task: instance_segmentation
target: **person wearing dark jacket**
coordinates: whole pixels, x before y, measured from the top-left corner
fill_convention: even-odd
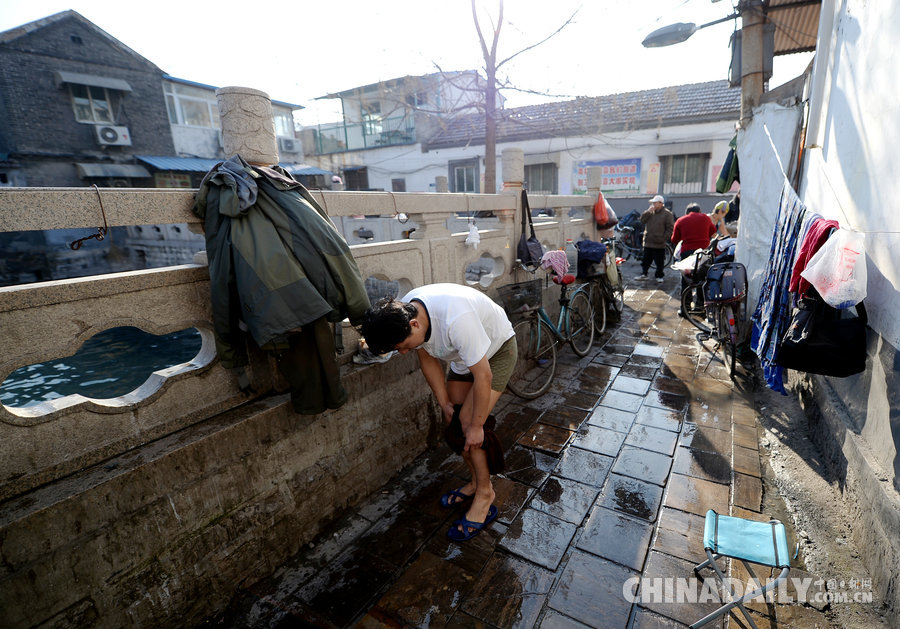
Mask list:
[[[693,202],[687,206],[685,215],[676,220],[670,242],[676,244],[681,241],[681,248],[680,259],[683,260],[699,249],[707,248],[711,239],[716,233],[716,228],[709,216],[702,213],[699,204]],[[703,303],[702,290],[698,288],[694,300],[697,306],[702,307]],[[688,287],[686,276],[682,273],[681,284],[682,292]],[[679,307],[678,316],[685,316]]]
[[[640,221],[644,225],[642,271],[639,279],[646,279],[651,265],[655,263],[656,267],[655,275],[657,282],[661,283],[664,278],[664,271],[666,252],[666,244],[671,236],[674,224],[674,215],[664,206],[665,200],[662,195],[656,195],[650,201],[650,207],[641,214]]]

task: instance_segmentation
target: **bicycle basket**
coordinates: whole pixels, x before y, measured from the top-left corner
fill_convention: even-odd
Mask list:
[[[536,279],[497,287],[498,298],[509,317],[520,317],[529,312],[540,308],[542,301],[542,283],[541,279]]]
[[[713,264],[709,268],[706,275],[705,297],[707,302],[726,302],[741,299],[746,294],[747,284],[746,270],[744,264],[729,262]]]

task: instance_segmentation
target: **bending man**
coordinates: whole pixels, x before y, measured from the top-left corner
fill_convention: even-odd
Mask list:
[[[490,477],[489,452],[500,447],[495,435],[486,443],[485,424],[491,411],[504,390],[515,366],[517,350],[513,329],[503,309],[479,290],[456,284],[431,284],[412,290],[398,301],[390,298],[380,300],[364,317],[362,332],[370,349],[377,354],[395,350],[403,354],[416,349],[422,373],[441,407],[445,423],[452,429],[454,420],[461,424],[461,453],[472,475],[469,483],[442,496],[441,505],[451,507],[473,499],[465,517],[455,522],[448,532],[450,538],[459,541],[469,540],[497,516],[497,509],[492,503],[495,497]],[[442,359],[450,362],[450,369],[445,381]]]

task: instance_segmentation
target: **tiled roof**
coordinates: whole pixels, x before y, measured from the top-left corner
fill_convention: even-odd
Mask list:
[[[738,120],[740,112],[740,88],[730,88],[725,80],[594,97],[501,110],[497,126],[497,142],[558,137],[590,136],[603,133],[724,120]],[[484,144],[484,117],[480,113],[452,118],[429,139],[422,142],[425,150],[471,144]]]

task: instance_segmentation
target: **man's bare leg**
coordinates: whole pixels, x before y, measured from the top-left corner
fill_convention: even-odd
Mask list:
[[[452,405],[463,405],[473,385],[471,382],[459,381],[447,381],[447,387],[448,397]],[[474,495],[476,491],[476,470],[470,458],[464,453],[462,456],[470,472],[470,480],[467,484],[457,489],[462,493],[468,496]],[[464,501],[456,496],[451,496],[451,504],[456,504]]]
[[[495,497],[495,493],[492,486],[487,460],[487,454],[481,447],[464,452],[463,457],[473,471],[474,497],[471,505],[465,516],[470,522],[484,522]],[[473,397],[471,387],[466,396],[460,414],[460,418],[464,434],[471,423],[473,411]],[[503,393],[491,390],[491,396],[488,410],[489,414]]]

